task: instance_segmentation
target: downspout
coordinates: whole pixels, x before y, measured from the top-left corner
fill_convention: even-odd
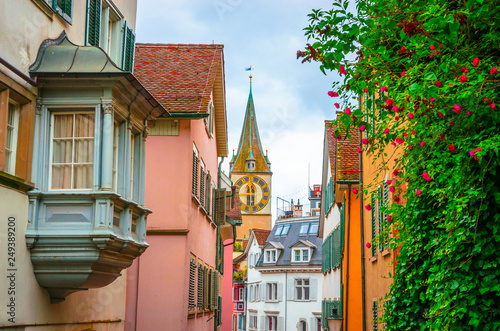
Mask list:
[[[362,319],[363,326],[362,330],[366,331],[366,317],[365,300],[366,302],[365,293],[365,259],[364,228],[363,193],[363,162],[362,153],[359,153],[359,181],[360,203],[360,230],[361,252],[361,272],[362,302]],[[360,138],[359,144],[359,148],[362,148],[362,143]]]
[[[136,293],[135,312],[135,325],[134,330],[137,330],[138,311],[139,290],[139,284],[140,266],[140,255],[137,259],[137,266],[136,285]]]
[[[348,302],[349,298],[348,294],[349,290],[349,255],[350,251],[349,247],[350,235],[350,225],[351,203],[351,185],[353,184],[348,184],[349,196],[348,209],[347,230],[347,236],[346,245],[347,249],[346,254],[346,295],[345,322],[345,331],[348,331],[348,306],[349,308]]]
[[[285,271],[285,282],[284,286],[285,298],[285,320],[284,318],[285,324],[285,331],[286,331],[287,327],[287,304],[288,300],[287,296],[288,290],[287,271]]]

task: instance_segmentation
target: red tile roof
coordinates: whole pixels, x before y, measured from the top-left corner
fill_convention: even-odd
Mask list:
[[[335,127],[331,127],[331,121],[325,121],[326,131],[329,147],[329,153],[332,170],[332,174],[336,175],[336,180],[359,180],[359,155],[358,151],[360,139],[360,130],[350,130],[350,139],[345,139],[337,140],[332,136],[335,130]],[[343,112],[339,112],[336,116],[342,116]]]
[[[207,112],[210,99],[218,68],[223,65],[222,60],[223,45],[215,44],[152,44],[136,43],[134,75],[155,97],[170,112]]]
[[[272,230],[256,229],[252,229],[259,245],[265,245],[266,243],[266,241],[271,231]]]

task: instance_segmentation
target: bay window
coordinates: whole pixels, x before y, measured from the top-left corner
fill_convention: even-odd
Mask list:
[[[93,181],[94,144],[95,116],[94,112],[87,112],[75,111],[73,112],[62,112],[52,113],[52,118],[51,125],[52,129],[51,140],[51,149],[49,182],[51,190],[92,190]]]

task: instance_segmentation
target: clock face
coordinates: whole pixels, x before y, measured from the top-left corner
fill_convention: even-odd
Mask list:
[[[241,207],[242,211],[249,213],[254,213],[259,211],[263,209],[268,203],[270,199],[270,190],[266,182],[262,178],[255,176],[249,175],[251,176],[245,176],[237,180],[235,184],[238,190],[242,206]]]

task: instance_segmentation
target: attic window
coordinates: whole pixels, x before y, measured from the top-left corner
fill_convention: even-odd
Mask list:
[[[309,234],[314,234],[314,235],[318,233],[319,223],[311,223],[311,225],[309,229]]]
[[[292,253],[293,261],[294,262],[309,262],[311,257],[310,250],[309,248],[294,248]]]
[[[287,235],[291,226],[290,224],[287,224],[283,226],[283,229],[281,233],[282,236]]]
[[[309,223],[305,223],[301,224],[299,235],[300,233],[300,235],[304,235],[308,234],[309,227]]]
[[[277,226],[275,234],[275,236],[280,236],[282,232],[283,228],[283,227],[284,226],[280,225],[278,226]]]
[[[275,263],[277,260],[277,250],[275,249],[266,249],[265,252],[265,263]]]

